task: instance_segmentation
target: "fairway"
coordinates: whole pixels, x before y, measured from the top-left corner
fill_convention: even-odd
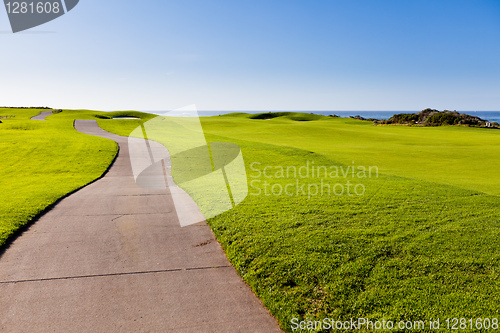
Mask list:
[[[493,129],[470,128],[454,126],[432,127],[391,126],[385,125],[374,126],[372,122],[343,118],[322,117],[314,121],[295,121],[286,116],[265,121],[248,119],[248,115],[236,115],[203,118],[204,129],[209,133],[236,139],[296,148],[314,152],[349,165],[353,161],[358,165],[376,165],[382,173],[446,184],[496,195],[500,194],[500,169],[500,131]]]
[[[247,170],[250,195],[237,207],[208,221],[232,264],[278,320],[285,331],[292,331],[292,320],[307,320],[365,318],[418,321],[433,318],[498,318],[500,299],[500,224],[499,171],[500,132],[495,130],[459,127],[440,127],[374,126],[371,122],[299,114],[253,120],[246,113],[201,118],[207,142],[233,142],[241,147]],[[112,115],[140,115],[142,120],[116,120],[104,119],[110,114],[91,111],[65,111],[48,117],[46,123],[27,120],[39,111],[1,110],[0,115],[14,114],[0,125],[2,147],[9,158],[3,159],[1,223],[3,241],[18,228],[29,221],[60,197],[99,177],[104,172],[116,153],[114,142],[77,133],[73,128],[73,119],[98,119],[99,126],[110,132],[125,136],[155,115],[125,112]]]
[[[233,142],[240,146],[244,155],[250,187],[248,199],[232,210],[208,221],[233,264],[281,323],[283,329],[291,331],[291,319],[318,320],[325,318],[382,318],[395,321],[453,317],[478,318],[498,316],[500,257],[499,181],[497,175],[500,132],[494,130],[458,127],[438,127],[374,126],[371,122],[304,115],[285,116],[269,120],[251,119],[245,113],[201,119],[208,142]],[[348,175],[335,177],[311,173],[306,177],[270,172],[285,168],[311,170],[311,164],[345,170],[349,167],[377,167],[380,173],[364,177]],[[127,134],[137,125],[100,120],[100,125],[106,130]],[[364,195],[339,194],[342,186],[346,189],[346,181],[363,185]],[[304,190],[284,192],[284,188],[295,189],[296,180]],[[326,191],[336,187],[338,195]],[[316,191],[321,186],[325,188],[324,193]]]

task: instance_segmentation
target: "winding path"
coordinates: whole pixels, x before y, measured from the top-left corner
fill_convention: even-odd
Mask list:
[[[45,121],[47,116],[51,115],[54,113],[51,111],[42,111],[41,113],[36,116],[32,117],[31,120],[36,120]]]
[[[120,145],[119,155],[105,177],[64,199],[15,240],[0,258],[0,332],[246,332],[281,332],[276,322],[230,264],[208,225],[204,223],[180,228],[169,190],[150,190],[138,188],[134,181],[128,155],[127,138],[108,133],[99,128],[96,121],[75,121],[75,127],[79,132],[106,137],[115,141]]]

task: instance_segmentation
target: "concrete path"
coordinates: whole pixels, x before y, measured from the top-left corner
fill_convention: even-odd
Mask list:
[[[0,332],[276,332],[280,332],[276,322],[230,264],[207,224],[203,223],[181,228],[178,223],[169,191],[139,189],[134,182],[128,156],[127,139],[101,130],[95,121],[76,121],[75,126],[80,132],[107,137],[120,143],[120,152],[115,162],[105,177],[64,199],[13,242],[0,258]]]
[[[42,111],[39,115],[32,117],[31,120],[38,120],[43,121],[47,120],[45,118],[48,116],[53,114],[52,111]]]

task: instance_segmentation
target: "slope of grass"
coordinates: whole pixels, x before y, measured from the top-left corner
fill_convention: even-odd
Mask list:
[[[265,193],[264,181],[278,190],[296,182],[297,178],[268,178],[251,169],[251,164],[262,172],[265,166],[295,166],[299,168],[314,161],[316,165],[343,166],[338,162],[305,150],[241,141],[235,141],[242,147],[249,171],[250,193],[246,200],[234,209],[208,221],[234,266],[278,319],[285,330],[290,331],[292,318],[303,320],[370,318],[374,320],[426,320],[430,318],[462,317],[466,318],[487,317],[499,317],[500,287],[499,277],[500,271],[500,216],[498,208],[500,201],[498,197],[446,185],[385,175],[364,179],[312,177],[298,180],[307,186],[317,184],[345,184],[346,180],[364,185],[366,189],[364,196],[334,195],[310,195],[306,192],[292,195]]]
[[[374,126],[371,122],[342,118],[321,117],[317,120],[304,122],[294,121],[286,117],[278,117],[265,121],[248,119],[248,115],[202,117],[202,123],[206,132],[231,138],[273,144],[278,146],[291,147],[312,151],[346,164],[373,165],[378,166],[381,172],[398,176],[437,182],[496,195],[500,193],[500,168],[500,130],[458,127],[453,126],[424,128],[395,126]]]
[[[305,122],[294,121],[285,114],[269,118],[265,115],[256,119],[242,113],[201,119],[208,142],[232,142],[241,146],[247,168],[249,184],[249,194],[245,201],[234,209],[208,221],[233,264],[287,331],[291,331],[291,319],[320,320],[325,317],[341,320],[361,317],[376,320],[422,320],[427,322],[431,318],[463,317],[470,318],[499,318],[500,290],[500,227],[498,158],[500,138],[496,131],[458,127],[421,128],[374,126],[370,123],[355,120],[321,117]],[[283,174],[282,169],[297,170],[312,165],[338,168],[377,166],[380,172],[369,177],[360,177],[357,173],[308,175]],[[364,195],[334,194],[333,189],[347,188],[347,180],[353,185],[363,184]],[[124,134],[132,132],[134,123],[120,128],[119,123],[99,121],[106,129]],[[296,182],[304,188],[296,191]],[[323,185],[324,193],[318,192]]]
[[[297,121],[307,121],[318,120],[324,118],[324,116],[314,114],[310,113],[286,112],[268,112],[264,113],[248,115],[245,116],[251,119],[270,120],[276,118],[284,118]],[[237,113],[229,116],[234,116],[239,114]]]
[[[101,176],[113,159],[117,152],[117,145],[112,141],[83,134],[75,131],[73,127],[74,118],[85,119],[90,119],[94,117],[94,113],[89,111],[67,111],[46,117],[47,121],[30,120],[29,118],[38,114],[41,110],[0,109],[0,116],[9,115],[15,115],[7,119],[2,119],[0,126],[0,147],[2,155],[0,162],[0,227],[0,247],[21,227],[29,222],[61,197],[85,185]]]

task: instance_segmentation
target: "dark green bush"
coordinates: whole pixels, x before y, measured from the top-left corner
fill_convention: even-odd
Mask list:
[[[386,122],[390,123],[394,123],[399,124],[415,122],[419,121],[419,115],[417,114],[397,114],[393,116]]]
[[[458,124],[460,119],[455,115],[451,113],[437,113],[433,115],[432,115],[427,119],[426,123],[430,125],[454,125]]]

